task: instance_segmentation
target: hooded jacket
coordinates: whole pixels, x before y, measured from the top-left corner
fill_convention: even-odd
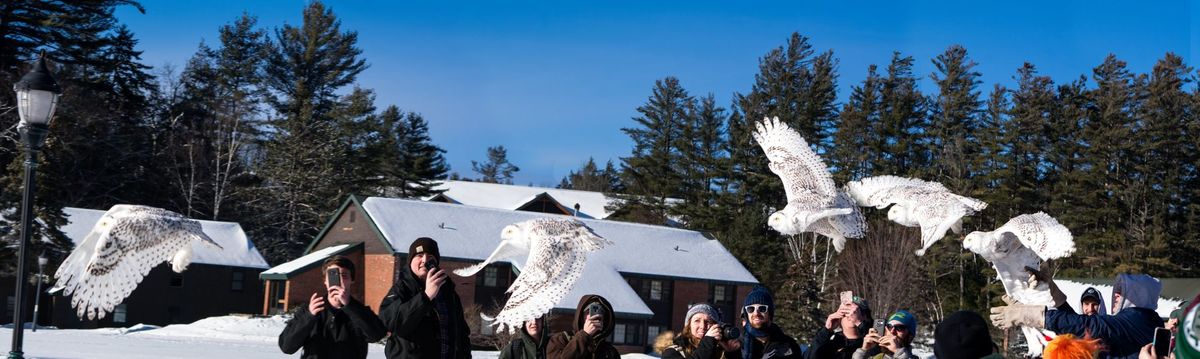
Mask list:
[[[391,333],[386,342],[385,351],[387,358],[394,359],[404,358],[441,359],[441,330],[435,301],[428,299],[424,293],[425,281],[417,278],[411,270],[411,259],[404,267],[399,277],[381,303],[380,318]],[[444,301],[449,316],[446,321],[451,327],[447,329],[449,346],[448,359],[463,359],[471,357],[469,337],[469,328],[464,318],[461,302],[455,291],[455,285],[448,277],[439,291],[437,301]]]
[[[605,340],[615,327],[612,305],[601,296],[589,294],[582,297],[576,309],[574,324],[574,331],[557,333],[551,338],[547,348],[547,358],[552,359],[619,359],[620,355],[614,346]],[[585,309],[591,302],[597,302],[605,309],[603,317],[603,327],[600,332],[593,336],[583,331],[586,316]]]
[[[546,351],[550,336],[544,317],[538,319],[540,335],[539,338],[533,338],[522,324],[517,337],[510,342],[499,352],[499,359],[546,359]]]
[[[316,315],[309,313],[307,305],[299,306],[280,334],[277,342],[284,354],[292,354],[303,348],[302,358],[311,359],[338,358],[366,358],[368,350],[368,343],[378,341],[388,334],[380,320],[371,310],[352,297],[341,309],[327,307]]]
[[[1046,310],[1045,315],[1045,328],[1060,334],[1072,334],[1078,337],[1086,335],[1102,340],[1107,350],[1107,357],[1112,358],[1138,358],[1140,349],[1147,344],[1152,343],[1155,328],[1162,327],[1164,323],[1155,310],[1161,290],[1161,283],[1152,277],[1144,275],[1135,275],[1121,274],[1118,279],[1113,291],[1121,294],[1127,304],[1114,315],[1086,316],[1063,310]]]

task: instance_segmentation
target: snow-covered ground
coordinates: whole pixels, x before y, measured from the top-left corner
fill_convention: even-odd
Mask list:
[[[34,333],[27,328],[24,332],[24,352],[26,358],[86,358],[90,359],[143,358],[227,358],[250,359],[300,357],[300,352],[290,356],[282,353],[277,345],[277,339],[285,324],[283,317],[251,318],[224,316],[204,319],[191,324],[173,325],[164,327],[137,325],[127,328],[107,328],[87,330],[40,328]],[[0,352],[7,352],[10,348],[12,329],[10,325],[0,329]],[[368,358],[385,358],[384,347],[378,344],[370,344]],[[493,351],[475,351],[472,358],[485,359],[495,359],[499,355]],[[624,359],[655,359],[650,356],[641,354],[629,354]]]
[[[204,319],[191,324],[173,325],[162,327],[138,325],[127,328],[107,328],[88,330],[48,329],[39,327],[38,332],[24,331],[24,350],[26,358],[91,358],[95,359],[122,358],[240,358],[249,359],[299,357],[299,353],[289,356],[282,353],[277,345],[277,338],[285,324],[283,317],[253,318],[227,316]],[[12,330],[10,326],[0,329],[0,351],[6,351],[10,349],[6,344],[11,342]],[[369,358],[384,358],[383,345],[371,344]],[[476,352],[474,358],[496,358],[495,352]]]

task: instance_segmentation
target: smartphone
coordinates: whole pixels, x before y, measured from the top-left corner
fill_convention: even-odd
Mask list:
[[[1170,345],[1171,331],[1160,327],[1155,329],[1153,345],[1154,345],[1155,353],[1159,358],[1164,358],[1168,356],[1171,350]]]
[[[887,335],[886,334],[885,325],[884,321],[880,320],[882,321],[876,321],[874,328],[875,332],[881,336]]]
[[[327,282],[330,287],[337,286],[341,286],[341,281],[340,272],[339,268],[334,267],[327,270]]]
[[[852,291],[844,291],[840,293],[840,303],[842,304],[849,303],[853,301],[853,295]]]
[[[427,258],[424,264],[427,271],[431,270],[438,267],[438,262],[436,258],[437,257],[427,257]]]

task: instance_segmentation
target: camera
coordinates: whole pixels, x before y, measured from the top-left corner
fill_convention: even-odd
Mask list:
[[[424,265],[427,271],[431,270],[438,267],[438,261],[436,257],[435,257],[430,256],[425,259]]]
[[[719,326],[722,340],[726,340],[739,339],[741,332],[739,328],[731,324],[721,323]]]
[[[595,315],[603,315],[605,312],[605,308],[601,304],[597,302],[593,302],[586,306],[584,310],[588,317]]]

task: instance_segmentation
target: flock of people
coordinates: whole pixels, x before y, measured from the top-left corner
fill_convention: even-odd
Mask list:
[[[1200,294],[1165,321],[1155,312],[1162,287],[1158,280],[1147,275],[1118,275],[1109,308],[1098,290],[1089,287],[1079,299],[1079,313],[1051,279],[1030,268],[1032,281],[1044,281],[1050,288],[1055,303],[1053,307],[1012,303],[991,308],[989,319],[969,310],[952,313],[934,326],[931,345],[937,358],[1001,358],[1000,348],[990,335],[990,326],[1005,329],[1023,326],[1048,330],[1058,334],[1046,345],[1043,359],[1082,358],[1188,359],[1200,358],[1200,312]],[[366,358],[369,343],[386,339],[386,358],[454,359],[471,358],[469,331],[462,305],[446,272],[439,267],[440,255],[436,241],[422,237],[411,244],[407,264],[380,306],[379,316],[348,291],[358,278],[354,263],[345,256],[333,256],[324,262],[326,296],[313,293],[307,306],[299,307],[280,335],[279,347],[289,355],[303,349],[303,358]],[[737,318],[726,318],[711,304],[701,303],[689,305],[680,331],[663,333],[655,346],[663,359],[900,359],[917,358],[913,351],[920,320],[910,311],[898,310],[877,322],[866,299],[845,292],[837,309],[827,316],[809,344],[802,346],[775,323],[778,308],[769,289],[757,286],[748,293]],[[498,352],[501,359],[617,359],[621,355],[608,339],[616,324],[612,305],[601,295],[582,296],[575,312],[573,330],[551,333],[544,316],[527,322],[517,332],[516,337]],[[1157,327],[1170,331],[1165,345],[1162,333],[1156,337]]]

